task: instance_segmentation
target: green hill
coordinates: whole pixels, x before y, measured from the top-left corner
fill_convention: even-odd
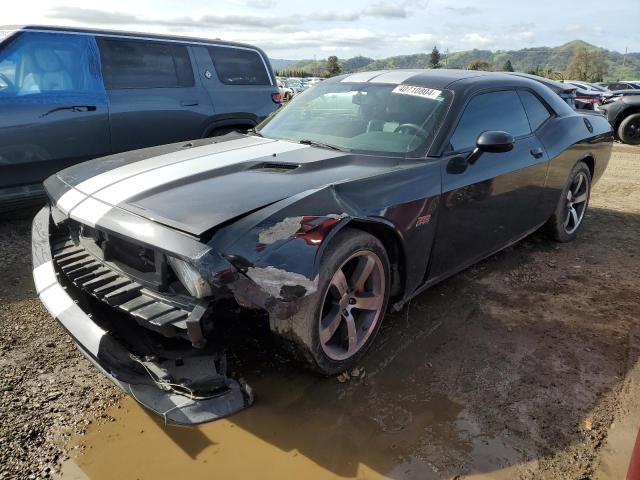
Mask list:
[[[595,49],[602,52],[607,65],[607,73],[604,80],[635,79],[640,79],[640,53],[628,53],[627,55],[597,47],[580,40],[575,40],[560,46],[554,47],[539,47],[507,51],[503,50],[495,51],[474,49],[442,55],[442,64],[448,68],[466,68],[471,62],[479,60],[488,62],[495,70],[499,70],[507,60],[510,60],[515,70],[525,72],[539,70],[551,70],[564,74],[577,46],[582,45],[589,49]],[[371,58],[359,56],[348,59],[340,59],[343,73],[383,69],[404,68],[427,68],[430,53],[416,53],[418,54],[396,56],[375,60]],[[321,75],[325,70],[325,60],[301,60],[286,67],[300,69],[315,75]]]

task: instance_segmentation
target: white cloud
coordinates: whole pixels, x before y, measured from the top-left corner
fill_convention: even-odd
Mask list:
[[[438,37],[434,34],[424,33],[420,33],[416,34],[410,34],[405,36],[401,36],[397,41],[401,44],[409,45],[416,51],[423,50],[427,50],[432,49],[434,45],[442,43],[442,40],[438,41]]]
[[[367,16],[385,18],[404,18],[407,16],[407,12],[404,6],[402,5],[386,2],[376,2],[364,8],[363,14]]]
[[[315,21],[332,22],[336,21],[345,22],[349,22],[356,21],[360,19],[360,14],[357,12],[352,12],[347,11],[343,12],[315,12],[308,15],[308,19]]]
[[[245,5],[249,7],[261,9],[275,8],[277,6],[277,2],[274,0],[246,0]]]
[[[462,6],[458,7],[452,6],[445,6],[445,9],[454,13],[457,15],[464,16],[474,15],[478,14],[482,11],[476,7],[470,6]]]
[[[462,37],[463,42],[471,48],[484,48],[495,44],[495,38],[491,35],[476,33],[467,33]]]

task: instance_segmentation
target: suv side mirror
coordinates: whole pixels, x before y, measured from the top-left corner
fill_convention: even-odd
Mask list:
[[[514,146],[514,137],[509,133],[502,131],[485,131],[479,135],[476,141],[476,147],[467,159],[467,164],[474,164],[484,152],[495,153],[504,153],[512,150]]]

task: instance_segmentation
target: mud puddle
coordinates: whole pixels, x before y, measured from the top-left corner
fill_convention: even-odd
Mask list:
[[[281,361],[269,359],[267,369],[260,354],[243,364],[243,370],[264,371],[247,377],[258,396],[254,406],[228,419],[196,427],[165,425],[162,420],[128,398],[109,412],[115,421],[92,426],[84,437],[85,450],[63,467],[63,478],[125,478],[148,479],[177,478],[278,478],[395,478],[441,478],[445,471],[493,471],[519,461],[521,455],[498,439],[486,435],[472,414],[463,405],[435,389],[431,351],[442,341],[442,321],[426,319],[420,308],[412,307],[409,312],[390,316],[389,325],[361,370],[344,382],[335,378],[321,378]],[[414,332],[408,336],[405,328]]]

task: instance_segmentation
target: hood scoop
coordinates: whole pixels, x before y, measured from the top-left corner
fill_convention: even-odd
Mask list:
[[[298,164],[284,163],[272,162],[266,162],[258,164],[252,167],[251,170],[255,170],[267,172],[276,172],[284,173],[295,170],[301,166]]]

